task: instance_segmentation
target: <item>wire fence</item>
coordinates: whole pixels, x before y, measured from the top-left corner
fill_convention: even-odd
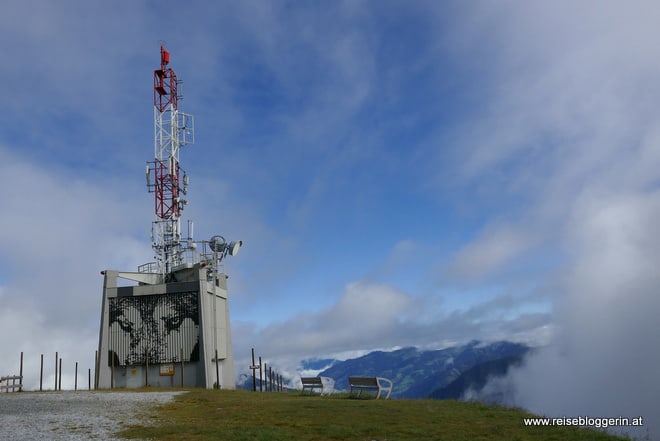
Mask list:
[[[273,370],[273,368],[266,363],[262,363],[262,357],[258,356],[258,364],[256,364],[254,347],[251,349],[252,357],[252,363],[249,367],[252,371],[253,389],[256,393],[258,387],[259,392],[285,392],[286,388],[284,385],[284,379],[282,375]],[[258,372],[258,378],[257,375],[257,370]]]
[[[24,372],[24,352],[20,352],[19,375],[14,374],[0,377],[0,393],[21,392],[26,388],[26,384]],[[44,354],[40,354],[39,391],[47,390],[62,390],[63,361],[58,352],[55,352],[54,375],[54,381],[53,388],[51,389],[44,385],[44,378],[45,372],[44,361]],[[73,390],[78,390],[80,377],[79,368],[79,362],[76,361],[74,367],[74,379]],[[92,370],[90,367],[87,373],[87,389],[91,390],[93,385]],[[84,380],[79,384],[83,387]]]

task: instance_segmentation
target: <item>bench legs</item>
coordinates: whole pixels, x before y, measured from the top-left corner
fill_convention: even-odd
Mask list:
[[[375,392],[376,392],[376,394],[375,398],[377,399],[380,397],[381,391],[380,389],[367,387],[351,387],[349,395],[353,395],[354,390],[357,390],[357,395],[358,399],[363,391],[364,390],[371,390]]]
[[[379,399],[382,395],[385,399],[389,399],[391,392],[391,388],[371,388],[355,387],[351,387],[349,395],[353,396],[354,390],[357,390],[357,399],[361,396],[362,391],[366,389],[376,392],[375,399]]]
[[[311,395],[314,393],[314,389],[320,389],[320,391],[321,395],[323,391],[322,387],[318,387],[318,386],[316,387],[303,387],[302,392],[301,390],[301,395],[305,395],[305,390],[307,390],[309,391],[309,395]]]

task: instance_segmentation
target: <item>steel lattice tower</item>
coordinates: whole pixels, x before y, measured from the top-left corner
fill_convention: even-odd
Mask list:
[[[178,105],[181,98],[181,84],[172,68],[168,66],[171,54],[161,45],[161,61],[160,68],[154,70],[154,160],[147,163],[147,183],[149,191],[154,193],[154,201],[155,219],[152,224],[152,246],[154,250],[158,272],[165,276],[182,263],[182,254],[187,243],[182,241],[180,220],[182,211],[187,202],[183,197],[187,192],[187,176],[180,166],[179,153],[183,146],[194,143],[194,117],[180,111]]]

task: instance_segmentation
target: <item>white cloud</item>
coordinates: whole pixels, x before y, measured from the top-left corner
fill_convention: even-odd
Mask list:
[[[526,364],[513,372],[503,386],[512,396],[512,404],[554,416],[645,416],[652,438],[660,434],[660,420],[654,400],[660,392],[655,367],[660,360],[657,342],[658,279],[654,264],[660,257],[660,243],[654,227],[660,220],[657,171],[660,164],[658,142],[660,88],[651,73],[659,70],[660,62],[652,55],[658,8],[649,4],[585,3],[565,14],[566,9],[556,4],[506,4],[483,15],[477,31],[494,34],[483,50],[496,54],[487,83],[493,92],[483,119],[476,119],[475,126],[483,122],[482,129],[461,138],[471,149],[462,175],[472,183],[491,182],[494,175],[502,178],[488,196],[500,193],[499,205],[515,209],[507,216],[515,233],[533,231],[563,257],[546,280],[555,290],[554,333],[550,345],[529,357]],[[481,249],[495,256],[515,255],[515,248],[497,248],[498,241]],[[480,262],[478,248],[465,262]],[[522,207],[515,202],[531,201]]]
[[[537,239],[521,225],[501,225],[488,227],[486,231],[482,232],[478,238],[466,245],[456,253],[453,260],[446,271],[446,275],[450,278],[479,279],[497,271],[501,271],[508,264],[522,257],[534,246]]]
[[[38,354],[58,351],[68,364],[78,360],[86,366],[92,363],[97,344],[102,282],[99,272],[107,267],[135,268],[149,258],[149,244],[134,238],[134,221],[141,211],[131,198],[120,199],[121,184],[107,180],[87,181],[31,164],[3,148],[0,152],[0,185],[6,189],[0,234],[0,259],[4,262],[2,288],[3,307],[0,328],[5,356],[0,359],[0,372],[16,371],[19,352],[25,351],[26,373],[34,385],[34,376],[38,374]]]

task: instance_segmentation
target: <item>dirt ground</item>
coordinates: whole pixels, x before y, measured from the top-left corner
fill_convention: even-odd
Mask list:
[[[62,392],[46,392],[0,393],[0,439],[9,441],[44,440],[61,441],[80,440],[99,440],[118,441],[123,439],[115,437],[115,433],[124,426],[138,421],[137,415],[154,405],[170,401],[179,392],[127,392],[66,391]]]

